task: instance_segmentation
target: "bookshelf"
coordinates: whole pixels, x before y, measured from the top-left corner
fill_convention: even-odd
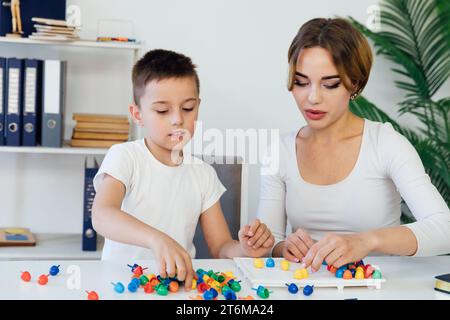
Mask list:
[[[81,251],[81,234],[44,233],[40,234],[35,234],[37,243],[36,246],[24,247],[0,247],[0,261],[5,260],[49,260],[53,261],[68,260],[99,260],[101,257],[101,251],[103,244],[103,239],[98,236],[97,251]]]
[[[103,238],[98,234],[97,251],[93,252],[89,251],[82,251],[82,234],[56,233],[34,233],[32,227],[31,229],[36,238],[37,244],[33,247],[0,247],[0,260],[97,260],[101,258],[101,254],[103,242]],[[132,53],[133,62],[136,62],[139,58],[142,47],[142,43],[136,42],[98,42],[94,40],[61,41],[39,40],[24,38],[14,38],[0,37],[0,46],[17,45],[23,46],[25,51],[34,46],[47,47],[55,47],[66,50],[70,50],[73,48],[81,48],[84,50],[117,50],[128,51]],[[107,152],[109,148],[86,148],[70,147],[70,141],[65,141],[62,148],[54,148],[38,146],[34,147],[30,147],[20,146],[16,147],[6,146],[0,146],[0,153],[21,154],[32,154],[55,155],[72,156],[76,155],[89,156],[104,156]],[[79,213],[80,227],[82,224],[83,212]],[[130,131],[130,137],[133,137],[133,123],[131,123]],[[81,170],[80,175],[84,175]],[[80,193],[84,192],[80,189]]]
[[[38,146],[36,147],[29,147],[17,146],[19,147],[1,146],[0,148],[0,152],[13,153],[24,153],[47,154],[55,154],[78,155],[105,155],[108,150],[107,148],[78,148],[70,146],[70,141],[65,141],[62,148],[54,148]]]
[[[26,38],[16,38],[0,37],[0,43],[22,44],[27,45],[37,45],[54,46],[77,47],[96,48],[115,49],[130,50],[134,51],[134,60],[137,61],[142,45],[140,42],[98,42],[94,40],[61,41],[37,40]]]

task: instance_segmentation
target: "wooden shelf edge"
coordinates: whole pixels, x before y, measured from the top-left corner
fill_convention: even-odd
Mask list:
[[[35,236],[37,241],[36,246],[26,247],[0,247],[0,261],[47,260],[52,260],[56,261],[61,260],[100,260],[103,246],[103,239],[99,238],[97,247],[97,251],[82,251],[82,241],[81,234],[63,234],[49,233],[43,234],[37,233]]]
[[[111,42],[100,42],[93,40],[87,40],[65,41],[37,40],[26,38],[16,38],[0,37],[0,43],[26,44],[47,45],[65,46],[80,47],[105,48],[118,49],[139,50],[143,47],[141,42],[133,43]]]

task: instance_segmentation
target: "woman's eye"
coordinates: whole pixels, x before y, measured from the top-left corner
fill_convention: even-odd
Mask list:
[[[334,89],[338,87],[340,87],[338,86],[342,83],[340,82],[336,82],[338,83],[330,84],[324,84],[324,87],[328,89]]]
[[[307,82],[303,82],[296,80],[294,81],[294,85],[301,86],[299,87],[304,87],[308,85],[308,84]]]
[[[188,112],[193,111],[194,108],[183,108],[183,110]]]

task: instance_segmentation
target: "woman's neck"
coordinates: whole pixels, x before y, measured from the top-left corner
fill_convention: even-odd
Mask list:
[[[360,134],[364,123],[363,119],[356,116],[349,111],[336,121],[325,128],[317,129],[307,126],[305,131],[303,137],[316,143],[332,143],[340,141]]]

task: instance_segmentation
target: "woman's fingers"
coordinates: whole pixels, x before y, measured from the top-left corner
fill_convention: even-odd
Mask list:
[[[301,229],[297,229],[297,230],[294,234],[296,235],[304,242],[308,249],[310,249],[314,244],[314,242],[310,236],[305,230]]]

